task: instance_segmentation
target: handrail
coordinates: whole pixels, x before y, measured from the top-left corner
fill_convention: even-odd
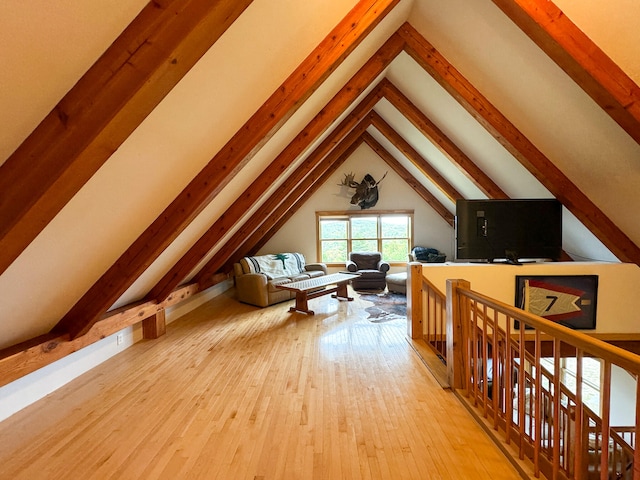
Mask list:
[[[640,375],[640,356],[577,331],[535,315],[472,290],[463,287],[459,289],[459,293],[473,300],[496,310],[501,310],[508,313],[513,319],[523,322],[537,330],[543,331],[550,336],[589,352],[603,358],[608,357],[614,363],[635,375]]]
[[[450,386],[461,394],[512,446],[520,458],[528,457],[533,462],[534,474],[556,479],[585,478],[640,480],[640,450],[635,447],[640,429],[640,357],[634,354],[472,290],[470,284],[463,280],[448,280],[446,296],[424,276],[422,265],[411,263],[408,269],[409,334],[414,338],[423,338],[439,352],[446,363]],[[636,425],[619,426],[610,424],[612,365],[625,369],[636,381]],[[584,403],[582,359],[588,356],[602,359],[601,415],[593,411]],[[569,388],[561,379],[560,358],[567,355],[576,355],[578,367],[574,377],[576,387]],[[553,372],[541,365],[543,344],[552,346]],[[445,349],[440,344],[442,339],[438,332],[444,332]],[[438,323],[443,316],[446,320],[442,325]]]
[[[484,295],[471,289],[467,281],[449,279],[447,287],[447,329],[453,333],[447,338],[449,355],[447,359],[451,386],[465,394],[485,418],[492,421],[494,428],[504,432],[506,442],[514,445],[520,458],[528,457],[532,460],[536,475],[543,474],[549,478],[609,478],[640,479],[638,453],[618,429],[610,426],[611,396],[611,369],[613,364],[624,369],[638,379],[640,375],[640,357],[636,355]],[[603,358],[603,384],[601,392],[601,416],[594,413],[582,401],[582,366],[576,372],[576,392],[572,391],[562,383],[560,368],[562,346],[571,346],[580,360],[586,355]],[[542,334],[553,340],[554,371],[550,372],[541,365]],[[637,436],[639,427],[637,421],[632,437]],[[640,389],[636,387],[636,401]]]

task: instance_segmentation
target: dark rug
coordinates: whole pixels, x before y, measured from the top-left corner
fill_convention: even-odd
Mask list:
[[[374,305],[365,309],[369,315],[368,319],[373,322],[378,323],[401,319],[406,319],[406,296],[404,295],[385,291],[380,293],[366,293],[358,292],[360,296],[363,300],[369,301],[374,303]]]

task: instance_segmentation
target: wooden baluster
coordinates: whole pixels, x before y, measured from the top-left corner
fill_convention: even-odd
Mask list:
[[[630,444],[634,446],[634,456],[633,479],[636,480],[640,480],[640,449],[637,442],[640,437],[640,375],[636,375],[636,415],[635,430],[632,437],[633,443]]]
[[[583,351],[577,348],[576,353],[577,370],[576,368],[576,405],[574,415],[574,477],[578,480],[584,478],[585,470],[583,463],[584,454],[584,450],[587,445],[583,441],[583,431],[585,427],[583,423],[585,418],[584,414],[582,388],[583,378]]]
[[[483,304],[482,323],[482,351],[481,355],[482,357],[481,361],[482,369],[482,386],[483,384],[482,392],[483,412],[484,418],[487,418],[488,412],[488,371],[489,367],[488,362],[489,358],[488,349],[488,327],[487,306]]]
[[[535,366],[535,400],[534,419],[535,432],[534,455],[534,471],[537,478],[540,472],[540,459],[543,415],[542,412],[542,369],[540,359],[541,361],[541,346],[540,329],[535,329],[535,358],[534,362]]]
[[[552,442],[553,449],[552,452],[552,477],[554,480],[558,478],[560,462],[560,443],[559,439],[560,433],[559,429],[560,407],[560,387],[561,383],[560,378],[561,342],[557,337],[554,341],[554,364],[553,387],[553,397],[552,395],[553,409]]]
[[[428,343],[437,349],[437,340],[436,336],[437,326],[434,307],[432,290],[427,282],[423,283],[423,288],[425,292],[425,303],[424,307],[426,315],[425,316],[425,333]]]
[[[472,332],[471,339],[472,337],[472,344],[471,346],[473,362],[473,382],[474,402],[474,406],[477,406],[478,400],[479,368],[479,360],[478,330],[478,323],[477,304],[474,300],[471,304],[473,313],[473,320],[471,324]]]
[[[604,359],[603,366],[603,384],[601,393],[602,433],[600,475],[601,480],[607,480],[608,478],[609,459],[610,419],[610,406],[611,384],[611,364],[609,360]]]
[[[493,356],[492,381],[492,398],[494,417],[494,429],[498,431],[499,409],[499,385],[500,381],[499,372],[504,370],[500,368],[499,361],[498,317],[498,311],[494,309],[492,338]]]
[[[446,340],[445,309],[443,304],[443,300],[435,290],[434,295],[436,302],[436,307],[440,335],[438,347],[439,352],[444,355],[446,354]]]
[[[506,320],[505,353],[505,425],[506,444],[510,444],[511,430],[513,422],[513,362],[511,333],[512,321],[514,320],[509,315]]]
[[[526,355],[525,342],[525,324],[521,322],[520,324],[519,339],[519,357],[518,380],[518,412],[519,434],[519,457],[521,461],[524,457],[525,427],[525,359]]]

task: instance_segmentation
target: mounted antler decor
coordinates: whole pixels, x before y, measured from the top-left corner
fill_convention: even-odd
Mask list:
[[[367,209],[375,206],[379,198],[378,191],[378,186],[380,183],[386,176],[388,172],[385,172],[384,176],[377,183],[375,180],[370,174],[366,174],[361,182],[359,183],[354,180],[355,174],[351,173],[343,175],[346,176],[339,185],[356,189],[355,193],[352,197],[350,203],[353,205],[359,205],[361,209]]]

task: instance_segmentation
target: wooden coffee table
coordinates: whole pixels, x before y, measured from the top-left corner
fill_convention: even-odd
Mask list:
[[[350,280],[359,276],[358,274],[340,273],[336,273],[328,275],[290,283],[282,285],[277,285],[277,288],[296,292],[295,302],[295,306],[289,309],[290,312],[302,312],[313,316],[316,313],[308,308],[308,300],[314,298],[331,293],[333,298],[343,299],[351,302],[354,298],[348,296],[347,285]],[[326,287],[331,285],[335,285],[331,288]]]

